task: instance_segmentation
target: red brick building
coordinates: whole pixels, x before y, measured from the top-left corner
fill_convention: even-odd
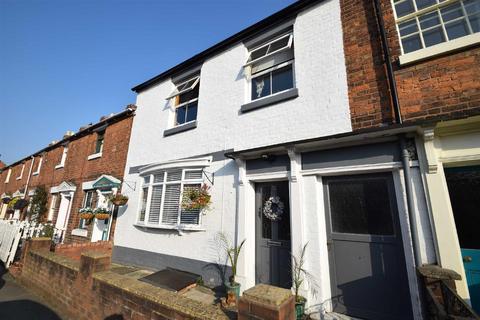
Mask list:
[[[3,198],[24,198],[28,200],[34,195],[37,187],[44,186],[48,193],[48,211],[41,220],[52,222],[55,227],[55,234],[65,242],[80,242],[113,239],[113,232],[115,225],[115,213],[112,219],[87,221],[80,219],[79,209],[86,206],[95,207],[108,207],[109,210],[113,209],[107,200],[108,195],[117,191],[121,185],[127,154],[132,122],[136,107],[130,104],[124,111],[101,118],[99,122],[82,127],[75,133],[70,131],[66,133],[60,141],[50,143],[47,147],[35,153],[1,169],[0,180],[0,193]],[[0,218],[26,219],[29,208],[14,211],[6,204],[2,203]]]

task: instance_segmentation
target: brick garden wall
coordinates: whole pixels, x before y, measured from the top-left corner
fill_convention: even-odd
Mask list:
[[[49,251],[50,239],[33,239],[23,256],[22,269],[17,278],[20,283],[45,299],[50,306],[68,319],[83,320],[99,320],[111,316],[117,316],[121,319],[202,319],[206,320],[229,319],[218,308],[198,302],[177,294],[125,276],[110,271],[111,255],[100,252],[84,252],[79,262]]]
[[[408,121],[455,119],[480,114],[480,82],[478,76],[480,72],[480,47],[464,49],[455,53],[450,53],[406,66],[400,66],[397,59],[401,51],[395,24],[391,2],[387,0],[381,0],[382,10],[395,73],[403,120]],[[341,10],[347,77],[352,124],[354,130],[371,127],[377,127],[392,121],[393,117],[386,78],[379,33],[374,12],[373,0],[341,0]]]

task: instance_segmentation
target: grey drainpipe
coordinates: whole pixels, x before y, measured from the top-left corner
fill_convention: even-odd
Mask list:
[[[414,254],[415,266],[420,266],[422,261],[421,259],[417,229],[414,202],[411,181],[410,156],[406,146],[405,135],[400,135],[400,148],[402,159],[402,163],[404,171],[404,176],[405,188],[407,200],[408,214],[412,236],[412,242]],[[397,89],[387,39],[382,12],[379,0],[374,0],[375,13],[380,33],[381,41],[384,57],[392,102],[394,109],[396,122],[399,124],[403,123]]]

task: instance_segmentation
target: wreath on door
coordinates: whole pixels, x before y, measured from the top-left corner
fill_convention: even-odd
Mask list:
[[[265,217],[273,221],[280,221],[284,212],[284,204],[280,199],[280,197],[276,196],[270,196],[265,202],[263,208],[263,213]]]

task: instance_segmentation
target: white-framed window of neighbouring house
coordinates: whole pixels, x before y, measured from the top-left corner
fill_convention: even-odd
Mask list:
[[[84,192],[84,197],[82,207],[84,208],[89,207],[93,209],[94,199],[95,195],[95,191],[93,190],[89,190]],[[79,228],[84,229],[86,229],[87,228],[86,221],[87,223],[86,219],[80,219],[79,224]]]
[[[198,103],[199,95],[200,79],[200,75],[196,75],[188,78],[188,80],[183,81],[175,85],[175,90],[165,99],[173,101],[175,111],[174,120],[173,126],[179,126],[195,121],[197,118]]]
[[[245,65],[246,72],[249,76],[250,98],[251,101],[267,97],[295,88],[294,63],[293,36],[293,32],[287,32],[250,49],[249,50],[247,61]]]
[[[201,217],[200,210],[187,210],[182,208],[182,203],[185,192],[192,188],[199,189],[202,184],[202,169],[172,169],[157,172],[143,177],[141,191],[138,217],[137,222],[146,226],[159,227],[166,226],[164,227],[199,226],[201,223]]]
[[[49,212],[48,211],[47,221],[52,221],[57,210],[58,204],[59,194],[52,194],[50,205]]]
[[[37,166],[35,170],[32,174],[33,176],[34,174],[34,176],[39,174],[42,166],[43,160],[43,156],[39,157]]]
[[[59,164],[55,166],[55,169],[63,168],[65,165],[65,163],[67,158],[68,150],[68,145],[65,145],[63,148],[62,154],[60,159],[60,163]]]
[[[22,179],[25,167],[25,163],[23,163],[22,166],[20,173],[18,177],[16,177],[16,180],[20,180]]]
[[[461,39],[480,32],[480,0],[393,0],[393,4],[397,29],[403,54],[407,54],[459,39]]]
[[[12,170],[10,167],[7,172],[7,177],[6,175],[5,183],[9,183],[11,175]]]

